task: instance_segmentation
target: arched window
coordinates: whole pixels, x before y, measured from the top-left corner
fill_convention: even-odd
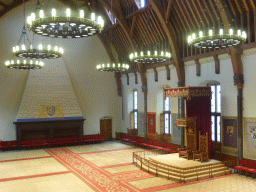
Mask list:
[[[171,99],[170,97],[166,97],[164,100],[164,108],[163,106],[164,110],[163,112],[164,116],[164,134],[171,134]]]
[[[219,142],[221,142],[221,87],[219,83],[210,83],[208,84],[211,88],[212,95],[211,102],[211,125],[212,137],[212,141]]]

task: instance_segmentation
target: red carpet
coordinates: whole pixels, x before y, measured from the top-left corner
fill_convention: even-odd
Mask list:
[[[154,176],[143,171],[135,171],[115,174],[111,174],[105,171],[101,168],[88,161],[66,149],[62,148],[56,148],[54,149],[47,149],[46,151],[57,159],[61,163],[91,186],[93,188],[98,191],[107,192],[118,192],[125,191],[123,192],[135,191],[139,191],[139,190],[125,183],[129,181],[152,177]]]

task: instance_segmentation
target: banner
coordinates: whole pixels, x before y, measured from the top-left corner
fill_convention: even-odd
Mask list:
[[[147,113],[147,132],[150,133],[155,134],[156,132],[156,113],[152,112],[153,113],[148,112],[150,113]]]
[[[235,117],[223,117],[222,120],[223,138],[224,139],[223,142],[224,146],[229,147],[237,148],[237,118]]]

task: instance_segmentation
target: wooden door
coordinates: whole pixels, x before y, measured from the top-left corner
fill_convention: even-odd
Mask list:
[[[101,120],[100,121],[100,132],[103,136],[105,139],[106,140],[111,140],[112,138],[112,119],[103,119]]]

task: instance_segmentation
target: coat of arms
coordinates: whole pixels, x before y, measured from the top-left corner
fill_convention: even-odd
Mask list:
[[[57,117],[64,117],[63,109],[61,105],[62,104],[55,105],[50,101],[48,105],[41,105],[41,108],[38,115],[38,118]]]
[[[47,114],[50,116],[54,116],[56,111],[55,106],[47,106],[46,108],[47,110]]]
[[[254,141],[255,139],[256,141],[256,128],[254,127],[252,128],[251,129],[251,133],[250,134]]]

